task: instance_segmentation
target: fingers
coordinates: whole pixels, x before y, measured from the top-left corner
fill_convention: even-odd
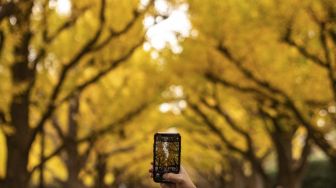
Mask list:
[[[184,181],[182,175],[183,174],[166,173],[168,174],[164,174],[163,177],[164,179],[170,182],[178,184],[182,183]]]
[[[161,188],[173,188],[173,185],[171,185],[164,183],[160,183]]]
[[[148,171],[151,178],[153,177],[153,163],[152,161],[150,167]]]
[[[182,165],[180,166],[180,170],[179,174],[187,174],[187,173],[184,167]]]
[[[153,170],[151,169],[149,169],[149,175],[152,179],[153,175]]]
[[[183,175],[185,172],[184,168],[181,166],[180,172],[179,174],[169,173],[164,174],[163,177],[164,179],[175,184],[178,184],[183,183],[184,179],[183,180]],[[148,172],[151,178],[153,178],[153,163],[152,161],[149,169]],[[163,183],[160,184],[162,188],[171,188],[171,185]]]

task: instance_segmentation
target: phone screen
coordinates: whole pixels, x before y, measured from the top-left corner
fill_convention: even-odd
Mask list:
[[[181,138],[179,134],[177,133],[157,133],[154,137],[154,155],[153,178],[155,182],[165,182],[162,177],[164,173],[172,172],[173,173],[179,173],[180,167],[180,160],[181,142]]]

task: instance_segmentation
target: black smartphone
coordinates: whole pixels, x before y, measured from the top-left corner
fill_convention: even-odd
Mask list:
[[[163,174],[168,173],[179,173],[180,169],[181,151],[181,137],[179,133],[157,133],[154,135],[153,160],[153,179],[155,182],[162,183],[168,183],[170,182],[164,180],[163,178]]]

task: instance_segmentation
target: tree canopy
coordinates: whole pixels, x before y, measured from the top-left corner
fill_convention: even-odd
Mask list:
[[[336,174],[336,4],[331,0],[283,0],[236,1],[200,0],[97,0],[93,1],[47,0],[13,1],[8,0],[0,3],[0,112],[0,187],[20,188],[25,187],[71,187],[75,188],[132,187],[158,187],[148,176],[147,170],[153,158],[153,137],[155,132],[178,131],[182,137],[182,164],[188,171],[198,187],[269,188],[276,186],[290,188],[319,186],[318,178],[326,178],[322,187],[333,187],[336,183],[330,178]],[[321,164],[320,174],[314,174],[315,163]]]

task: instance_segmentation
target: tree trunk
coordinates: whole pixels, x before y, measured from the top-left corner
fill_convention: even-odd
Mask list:
[[[29,173],[27,169],[28,159],[28,151],[25,143],[27,143],[27,136],[21,137],[20,138],[20,134],[14,134],[16,135],[8,136],[7,139],[7,161],[6,176],[4,182],[5,188],[23,188],[28,187],[29,179]]]
[[[28,59],[29,51],[28,49],[32,35],[30,29],[30,15],[33,3],[32,1],[20,1],[18,6],[19,10],[15,15],[17,19],[16,24],[13,24],[13,34],[16,38],[14,43],[13,52],[14,59],[11,68],[11,74],[14,90],[11,100],[10,107],[10,123],[13,133],[6,135],[7,152],[6,171],[6,176],[4,180],[4,187],[13,188],[24,188],[28,187],[29,181],[29,173],[27,169],[27,165],[29,160],[29,151],[31,146],[30,142],[31,136],[31,131],[29,127],[29,98],[30,92],[29,84],[33,78],[33,73],[28,64],[29,63]]]
[[[272,186],[272,182],[269,176],[265,171],[264,167],[262,165],[262,160],[261,160],[254,155],[254,153],[250,152],[249,153],[247,157],[246,157],[249,161],[255,173],[260,177],[262,186],[264,188],[271,188]]]
[[[30,137],[29,133],[28,116],[29,115],[28,110],[28,101],[26,96],[20,96],[14,96],[11,105],[11,113],[12,125],[15,130],[14,134],[6,136],[7,148],[7,163],[5,183],[6,187],[14,188],[18,188],[27,187],[29,174],[27,169],[29,150],[29,141]]]
[[[122,186],[123,184],[122,177],[124,173],[122,173],[126,170],[124,169],[119,169],[117,168],[113,170],[113,174],[115,178],[111,186],[109,187],[114,188],[118,188]]]
[[[97,188],[105,188],[108,186],[105,183],[105,178],[107,171],[106,156],[101,154],[98,154],[97,157],[97,162],[96,166],[97,174],[95,185],[94,187]]]
[[[45,137],[46,137],[44,129],[42,129],[41,134],[41,138],[40,145],[41,149],[40,156],[40,160],[41,162],[44,161],[45,149]],[[45,170],[45,163],[43,163],[40,168],[39,187],[40,188],[45,188],[44,172]]]
[[[14,131],[12,134],[6,135],[7,151],[7,163],[5,183],[6,186],[12,188],[18,188],[27,187],[29,179],[29,173],[27,167],[29,156],[30,145],[29,143],[31,135],[31,131],[29,127],[29,96],[25,93],[18,93],[13,95],[10,109],[11,125]],[[22,73],[22,69],[25,70],[23,65],[16,65],[22,67],[18,69],[12,69],[12,76],[17,78]],[[22,82],[18,82],[18,84],[22,84]]]
[[[65,149],[66,155],[66,165],[68,173],[68,177],[65,183],[66,187],[77,188],[81,188],[85,187],[81,180],[80,181],[79,176],[80,170],[82,169],[80,157],[81,159],[81,157],[78,151],[78,144],[76,143],[78,131],[78,122],[77,117],[79,113],[79,105],[80,99],[78,95],[75,95],[70,101],[69,105],[68,118],[68,129],[67,133],[66,138],[63,142],[67,142],[66,145]]]
[[[237,159],[233,158],[228,158],[228,159],[230,163],[232,177],[231,186],[229,187],[236,188],[244,188],[245,186],[245,176],[243,171],[242,170],[242,162]]]
[[[286,188],[301,188],[301,184],[304,171],[304,168],[298,168],[297,163],[293,157],[293,147],[292,143],[294,135],[297,129],[296,129],[295,125],[285,124],[287,127],[283,128],[279,122],[273,121],[274,127],[275,127],[275,131],[271,133],[272,140],[277,154],[277,161],[278,171],[276,181],[276,186]],[[288,130],[288,127],[293,127],[292,128]]]
[[[247,184],[246,188],[264,188],[265,186],[264,187],[262,179],[259,174],[254,171],[254,169],[252,169],[252,174],[248,177],[247,182]]]
[[[293,163],[292,154],[292,143],[291,145],[292,140],[290,135],[286,135],[286,133],[283,132],[281,133],[278,132],[273,134],[273,140],[277,154],[277,163],[278,169],[277,180],[277,186],[280,186],[288,188],[295,188],[297,187],[293,187],[294,183],[293,180],[294,176],[292,168]],[[291,134],[292,133],[287,133],[287,134]]]

